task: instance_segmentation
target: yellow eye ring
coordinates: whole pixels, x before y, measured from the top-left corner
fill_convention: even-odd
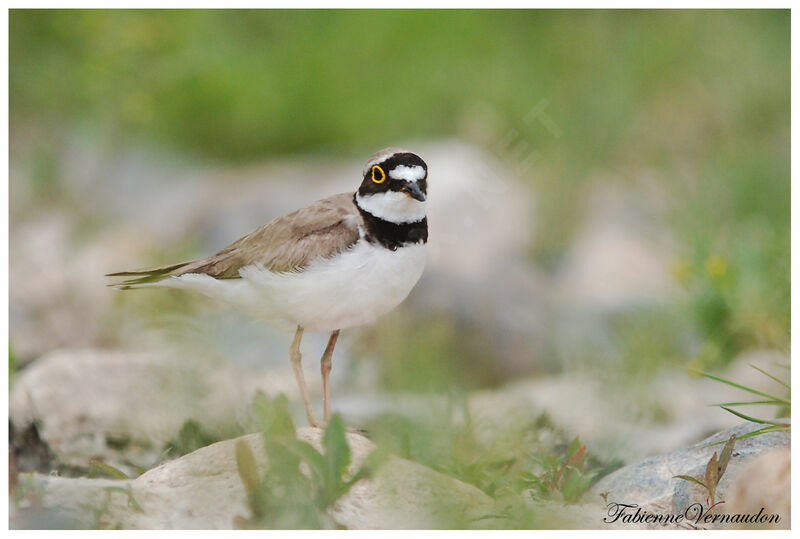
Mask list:
[[[372,181],[377,184],[383,183],[386,179],[386,175],[382,168],[378,165],[374,165],[371,170],[372,174]]]

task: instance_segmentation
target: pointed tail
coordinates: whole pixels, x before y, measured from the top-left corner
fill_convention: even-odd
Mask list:
[[[185,262],[177,264],[155,268],[134,271],[118,272],[106,274],[107,277],[129,277],[129,278],[116,283],[109,284],[108,286],[121,290],[136,288],[161,281],[171,276],[178,270],[192,263],[193,262]]]

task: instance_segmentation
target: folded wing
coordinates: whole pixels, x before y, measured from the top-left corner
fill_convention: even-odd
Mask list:
[[[240,278],[239,269],[252,265],[258,265],[275,272],[300,271],[316,258],[331,257],[349,248],[358,240],[361,217],[353,201],[353,193],[343,193],[319,201],[311,205],[273,220],[248,234],[212,256],[199,260],[135,271],[110,273],[108,277],[129,277],[111,286],[123,289],[151,284],[175,276],[191,273],[201,273],[220,279],[231,279]]]

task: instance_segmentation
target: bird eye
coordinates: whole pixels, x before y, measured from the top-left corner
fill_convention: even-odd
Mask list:
[[[372,170],[372,181],[377,184],[384,182],[386,178],[386,175],[381,167],[377,165],[374,165],[371,170]]]

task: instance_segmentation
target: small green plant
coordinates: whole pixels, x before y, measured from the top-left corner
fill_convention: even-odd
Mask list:
[[[735,433],[727,441],[718,459],[717,452],[714,452],[706,467],[703,479],[702,480],[689,475],[677,475],[672,477],[689,481],[697,484],[706,489],[708,493],[708,501],[710,508],[715,505],[716,488],[727,468],[730,458],[732,455],[736,437]]]
[[[526,473],[524,479],[528,487],[533,490],[534,495],[540,498],[559,498],[568,503],[575,503],[588,490],[597,474],[597,470],[587,468],[587,447],[576,437],[569,446],[566,452],[559,455],[547,454],[535,455],[534,459],[542,470],[539,474]]]
[[[94,529],[121,529],[121,524],[118,522],[113,522],[109,519],[112,495],[115,493],[124,494],[127,498],[127,505],[133,511],[140,513],[144,512],[142,508],[135,498],[131,486],[127,485],[126,487],[116,487],[112,486],[103,488],[105,494],[102,501],[98,506],[82,505],[92,516],[92,522],[91,527]]]
[[[478,518],[465,519],[456,513],[442,499],[440,514],[445,516],[440,525],[450,528],[497,527],[505,529],[522,529],[550,527],[549,514],[540,510],[537,502],[544,499],[573,502],[579,500],[596,479],[622,466],[622,461],[602,461],[583,448],[583,456],[576,454],[583,444],[571,445],[573,439],[544,413],[532,420],[524,420],[509,428],[496,429],[480,417],[473,417],[465,401],[452,398],[438,401],[429,407],[430,413],[411,417],[390,413],[379,416],[366,426],[374,442],[406,459],[412,460],[481,490],[494,501]]]
[[[237,467],[246,491],[251,515],[249,519],[238,517],[235,523],[239,528],[333,528],[335,524],[326,511],[357,482],[368,475],[379,463],[380,456],[375,451],[355,474],[348,474],[351,456],[342,419],[337,413],[332,417],[325,430],[322,441],[323,451],[318,451],[310,444],[296,438],[295,428],[288,407],[288,400],[282,395],[272,400],[260,393],[256,396],[254,409],[262,431],[268,469],[264,475],[260,475],[255,456],[246,440],[240,440],[236,447]]]
[[[102,475],[115,479],[129,479],[130,477],[123,471],[98,459],[91,459],[89,462],[90,467],[88,477],[93,478]]]
[[[170,458],[176,458],[221,440],[220,436],[207,432],[196,420],[190,419],[185,421],[177,435],[167,442],[164,447],[165,454]]]

